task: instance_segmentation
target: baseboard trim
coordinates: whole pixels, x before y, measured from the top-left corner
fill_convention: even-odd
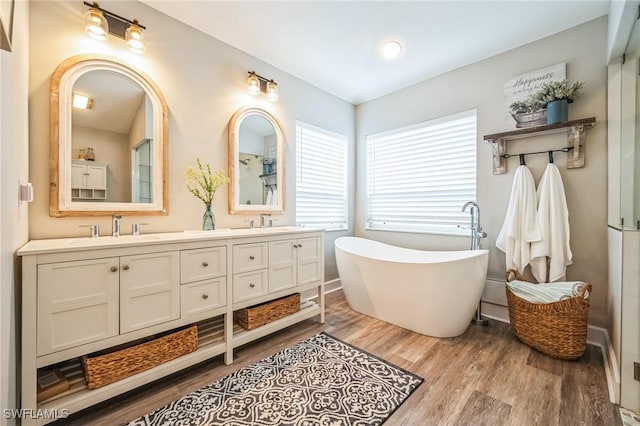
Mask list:
[[[600,347],[603,359],[603,360],[609,393],[610,401],[615,404],[619,404],[620,400],[620,372],[617,361],[616,355],[607,330],[603,328],[594,326],[588,326],[588,331],[587,342],[593,345]]]

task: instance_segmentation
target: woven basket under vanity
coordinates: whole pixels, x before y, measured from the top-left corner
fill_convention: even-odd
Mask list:
[[[239,325],[246,330],[250,330],[277,320],[297,312],[300,310],[300,293],[296,293],[272,301],[242,309],[238,310],[234,312],[234,318]]]
[[[83,356],[82,360],[88,389],[95,389],[110,384],[177,358],[196,350],[198,345],[197,327],[193,325],[187,328],[147,342],[106,354],[93,357]]]
[[[562,359],[576,359],[582,356],[586,347],[589,301],[592,285],[587,283],[577,296],[551,303],[538,304],[532,303],[517,296],[505,285],[506,294],[511,325],[516,336],[524,343],[552,357]],[[506,273],[505,280],[508,282],[514,279],[522,281],[528,281],[511,268]]]

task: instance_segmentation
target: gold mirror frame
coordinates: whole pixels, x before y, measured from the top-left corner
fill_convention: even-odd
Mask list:
[[[285,136],[282,126],[279,121],[273,114],[266,110],[258,107],[244,107],[235,112],[228,125],[228,171],[231,182],[229,186],[228,199],[229,214],[283,214],[285,203],[285,151],[286,147]],[[278,199],[276,205],[256,205],[240,204],[239,199],[239,173],[238,166],[240,158],[239,155],[239,130],[243,120],[251,115],[259,115],[268,120],[275,130],[277,139],[276,145],[277,149],[276,160],[277,168],[276,183]]]
[[[91,54],[74,56],[61,63],[52,74],[50,84],[50,217],[67,217],[121,215],[168,215],[168,110],[165,98],[157,86],[149,77],[117,58],[108,56]],[[71,151],[72,91],[75,83],[83,74],[95,70],[108,70],[124,75],[140,85],[148,95],[153,106],[153,180],[155,184],[153,190],[153,202],[147,203],[107,202],[103,203],[77,202],[71,200]]]

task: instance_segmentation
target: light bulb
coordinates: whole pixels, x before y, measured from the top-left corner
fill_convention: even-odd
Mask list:
[[[130,50],[136,53],[140,54],[144,53],[145,49],[143,39],[142,30],[139,26],[137,21],[135,19],[129,26],[126,31],[125,36],[126,42]]]
[[[260,92],[260,81],[256,75],[255,73],[250,73],[250,75],[247,81],[247,92],[251,95],[258,95]]]
[[[272,79],[271,81],[267,82],[266,90],[267,94],[267,99],[272,102],[275,102],[279,100],[279,97],[277,85]]]
[[[383,56],[387,59],[392,60],[396,58],[401,54],[403,50],[402,46],[399,42],[395,41],[389,41],[383,44],[382,51]]]
[[[101,11],[95,7],[91,7],[85,14],[85,30],[89,36],[94,39],[102,41],[106,40],[108,32],[108,24],[106,19]]]

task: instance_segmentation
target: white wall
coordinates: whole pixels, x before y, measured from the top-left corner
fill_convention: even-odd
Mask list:
[[[586,147],[586,167],[579,169],[566,170],[565,154],[556,154],[556,161],[563,177],[570,215],[571,237],[574,264],[568,268],[568,278],[589,281],[594,286],[589,321],[597,325],[607,324],[607,258],[606,235],[607,212],[606,135],[606,91],[607,73],[606,64],[607,18],[603,17],[569,30],[448,73],[363,104],[356,107],[357,160],[357,195],[356,234],[393,244],[419,249],[467,249],[470,238],[432,235],[370,231],[364,229],[365,195],[365,139],[367,135],[416,123],[438,117],[475,108],[478,112],[477,201],[481,209],[482,225],[489,235],[483,246],[490,249],[489,277],[500,280],[504,276],[505,266],[504,253],[495,248],[495,240],[504,219],[517,159],[509,160],[507,174],[493,176],[491,166],[491,145],[482,141],[483,135],[503,131],[503,89],[505,81],[517,75],[562,62],[566,62],[568,79],[585,81],[584,95],[570,105],[570,119],[596,116],[597,125],[588,131]],[[507,152],[524,152],[564,147],[566,143],[566,136],[555,135],[509,141]],[[528,156],[527,161],[537,183],[547,163],[547,156]]]
[[[38,196],[30,211],[30,239],[85,235],[79,224],[96,223],[103,229],[111,229],[110,218],[51,218],[48,214],[48,109],[49,77],[58,64],[70,56],[93,52],[113,55],[133,64],[152,78],[165,95],[169,112],[169,215],[163,217],[123,218],[123,229],[128,230],[133,222],[149,222],[144,232],[162,232],[201,228],[203,204],[186,190],[183,174],[187,166],[194,165],[197,157],[217,168],[227,169],[227,124],[234,112],[243,106],[258,103],[276,115],[282,123],[287,140],[285,215],[276,218],[278,226],[295,224],[295,120],[301,120],[347,136],[352,142],[354,138],[354,106],[347,103],[253,57],[189,27],[138,2],[108,1],[100,2],[101,6],[119,15],[138,18],[148,29],[144,32],[147,46],[145,55],[129,53],[123,40],[115,39],[102,43],[89,39],[83,32],[83,17],[86,7],[79,1],[68,2],[49,1],[31,3],[30,87],[31,175]],[[245,93],[248,70],[253,70],[278,82],[280,102],[268,103],[265,96],[251,97]],[[227,186],[216,194],[214,209],[217,227],[246,227],[247,215],[227,215]],[[325,245],[327,249],[326,279],[337,277],[333,255],[333,240],[339,233],[328,233]]]
[[[1,409],[16,407],[16,380],[18,368],[17,328],[19,315],[19,309],[16,303],[19,293],[20,283],[19,263],[15,259],[15,251],[28,240],[28,208],[26,203],[21,203],[18,199],[19,183],[25,183],[28,179],[28,35],[29,4],[18,0],[15,4],[12,52],[0,51],[0,210],[0,304],[0,425],[15,424],[14,420],[4,418]]]

